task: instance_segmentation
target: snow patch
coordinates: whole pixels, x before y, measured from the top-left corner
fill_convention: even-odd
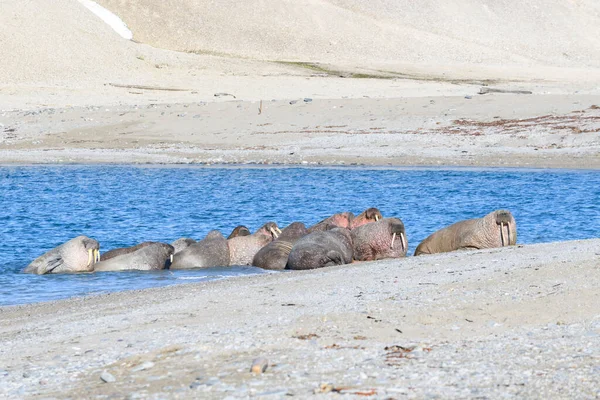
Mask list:
[[[87,8],[106,23],[116,32],[122,37],[128,40],[132,40],[133,36],[132,32],[128,29],[127,25],[116,15],[110,11],[93,1],[89,0],[79,0],[79,2]]]

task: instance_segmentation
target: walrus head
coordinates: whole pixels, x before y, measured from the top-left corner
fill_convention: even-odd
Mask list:
[[[227,238],[228,239],[241,236],[249,236],[251,233],[249,229],[246,226],[240,225],[236,227],[235,227],[231,233]]]
[[[376,208],[369,208],[351,220],[350,229],[353,229],[359,226],[372,222],[376,222],[383,218],[381,211]]]
[[[268,222],[265,224],[260,228],[256,231],[256,234],[261,234],[269,236],[272,236],[273,239],[276,239],[281,233],[281,231],[275,222]]]
[[[495,221],[499,228],[500,232],[501,243],[502,247],[516,244],[516,224],[515,220],[510,211],[506,210],[495,210],[494,213]]]
[[[58,273],[91,272],[94,264],[100,260],[100,248],[99,243],[95,240],[85,236],[78,236],[47,252],[35,260],[25,268],[23,272],[39,274]]]

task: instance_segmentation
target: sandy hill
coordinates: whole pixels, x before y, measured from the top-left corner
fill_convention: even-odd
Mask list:
[[[595,0],[504,0],[500,1],[446,0],[311,0],[301,1],[279,0],[218,1],[198,0],[97,0],[100,4],[120,16],[132,31],[134,41],[125,40],[76,0],[3,0],[0,14],[0,86],[18,84],[46,85],[65,84],[85,85],[91,82],[117,81],[135,77],[138,82],[167,80],[179,74],[179,78],[193,70],[202,73],[209,71],[245,75],[260,75],[303,70],[296,65],[277,64],[269,61],[317,62],[344,68],[360,67],[378,71],[424,68],[458,71],[462,68],[574,68],[588,70],[600,68],[600,4]]]
[[[224,0],[99,0],[101,4],[121,16],[133,31],[135,40],[157,47],[181,51],[212,52],[252,57],[262,59],[353,63],[363,65],[396,62],[437,64],[452,63],[476,63],[509,65],[600,66],[600,3],[594,0],[504,0],[500,1],[446,0],[415,1],[411,0],[255,0],[248,1]]]

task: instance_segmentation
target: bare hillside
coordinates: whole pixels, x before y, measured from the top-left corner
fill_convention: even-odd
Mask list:
[[[360,65],[395,63],[519,65],[523,66],[542,65],[578,67],[589,66],[600,67],[600,5],[592,0],[575,1],[555,0],[505,0],[497,1],[449,0],[431,0],[415,2],[410,0],[311,0],[307,1],[275,0],[247,1],[221,0],[217,2],[204,0],[98,0],[101,4],[121,16],[133,31],[136,40],[166,49],[224,54],[274,60],[312,61]]]

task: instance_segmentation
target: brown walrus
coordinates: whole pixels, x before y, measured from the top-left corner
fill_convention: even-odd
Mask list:
[[[280,270],[285,269],[289,254],[295,242],[308,233],[307,229],[302,222],[294,222],[282,230],[281,235],[258,251],[254,257],[252,265],[261,268],[271,270]]]
[[[170,269],[174,270],[179,269],[189,269],[219,267],[224,267],[229,265],[229,250],[227,241],[220,231],[214,230],[208,233],[205,238],[187,247],[174,255]]]
[[[39,274],[60,273],[92,272],[94,268],[94,263],[98,261],[100,257],[99,248],[99,243],[95,240],[85,236],[78,236],[47,252],[30,263],[22,272],[27,273]]]
[[[432,234],[420,243],[417,247],[414,254],[415,255],[440,253],[463,249],[478,249],[502,247],[516,244],[517,236],[516,222],[509,210],[497,210],[481,218],[460,221],[438,231]]]
[[[384,218],[383,217],[379,209],[375,208],[369,208],[353,218],[350,225],[349,229],[354,229],[356,228],[372,222],[376,222]]]
[[[236,226],[227,238],[227,239],[231,239],[235,237],[246,236],[252,235],[250,231],[247,227],[243,225],[238,225],[240,226]]]
[[[354,251],[354,259],[358,261],[367,261],[378,260],[388,258],[398,258],[406,256],[408,246],[404,223],[398,218],[386,218],[378,221],[365,224],[356,228],[351,231]]]
[[[248,236],[239,236],[226,240],[229,248],[230,266],[238,266],[251,265],[254,257],[259,250],[276,238],[277,238],[281,231],[275,222],[268,222],[255,232],[255,233]]]
[[[298,270],[315,269],[330,266],[348,264],[352,262],[353,256],[353,250],[351,232],[349,229],[337,227],[329,230],[313,232],[303,237],[295,243],[289,255],[288,260],[285,269]]]

